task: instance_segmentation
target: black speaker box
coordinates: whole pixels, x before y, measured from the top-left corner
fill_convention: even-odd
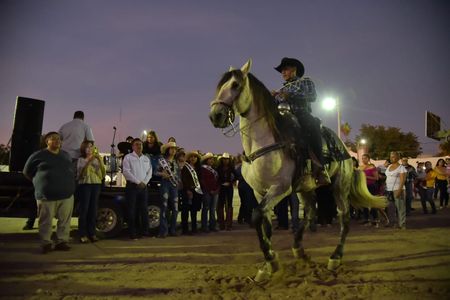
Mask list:
[[[13,132],[11,143],[11,151],[9,169],[13,172],[17,172],[22,171],[26,161],[32,153],[40,149],[40,142],[42,131],[44,113],[45,101],[29,98],[21,97],[17,97],[14,119]]]

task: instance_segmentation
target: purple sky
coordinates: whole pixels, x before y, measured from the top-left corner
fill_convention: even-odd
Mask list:
[[[262,1],[2,1],[0,6],[0,143],[7,143],[12,132],[13,115],[16,95],[46,100],[44,132],[57,129],[71,119],[75,110],[83,110],[102,151],[108,151],[111,143],[113,126],[117,127],[118,142],[129,135],[137,136],[145,129],[155,129],[164,143],[169,136],[176,136],[179,146],[205,151],[238,153],[241,149],[240,137],[226,138],[210,124],[208,117],[209,105],[219,78],[232,65],[239,68],[248,58],[254,59],[252,72],[270,89],[280,88],[282,80],[274,68],[284,56],[295,57],[304,62],[307,74],[316,82],[319,101],[329,94],[340,97],[342,121],[353,126],[351,137],[356,136],[362,123],[400,127],[403,131],[416,133],[426,153],[437,153],[437,143],[424,137],[424,115],[426,109],[441,116],[446,128],[450,127],[449,101],[450,89],[450,6],[448,1],[274,1],[269,4]],[[336,113],[323,111],[319,104],[313,104],[313,111],[327,126],[337,129]]]

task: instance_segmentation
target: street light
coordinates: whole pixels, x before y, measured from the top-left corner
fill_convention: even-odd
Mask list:
[[[362,163],[362,157],[363,155],[368,153],[368,148],[367,141],[365,138],[361,138],[358,142],[357,140],[357,157],[359,162]]]
[[[341,119],[340,112],[339,99],[337,98],[327,97],[329,98],[325,98],[322,102],[322,108],[329,111],[336,109],[337,115],[337,123],[338,121],[337,133],[340,140],[341,138]]]
[[[146,139],[147,135],[147,130],[143,130],[141,135],[141,139],[144,140]]]

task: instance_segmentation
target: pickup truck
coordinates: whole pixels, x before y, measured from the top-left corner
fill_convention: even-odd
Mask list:
[[[36,215],[36,202],[34,196],[34,189],[31,182],[27,180],[21,172],[0,172],[0,217],[11,217],[26,218]],[[127,221],[127,205],[125,199],[125,187],[111,186],[103,185],[99,199],[97,217],[97,232],[100,237],[107,238],[115,237],[120,234],[126,225]],[[148,212],[150,232],[154,234],[158,232],[160,221],[160,213],[161,201],[159,189],[160,183],[157,181],[150,181],[148,185],[149,201]],[[74,209],[74,217],[78,217],[78,202],[75,196]]]

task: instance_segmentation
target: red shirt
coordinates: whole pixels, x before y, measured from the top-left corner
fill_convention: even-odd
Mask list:
[[[200,182],[203,192],[207,193],[216,192],[219,188],[218,176],[216,171],[211,168],[213,167],[208,167],[204,164],[201,168],[200,173],[200,179],[199,177]]]

